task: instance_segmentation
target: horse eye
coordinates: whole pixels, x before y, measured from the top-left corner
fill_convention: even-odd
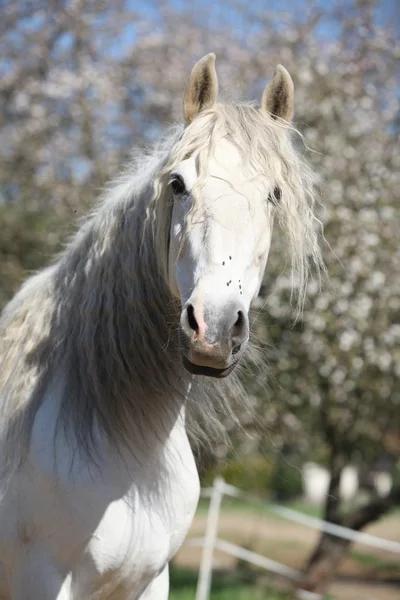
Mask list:
[[[185,193],[186,189],[185,184],[183,179],[180,175],[176,174],[171,177],[170,184],[172,191],[174,195],[181,195]]]
[[[275,187],[272,193],[269,194],[268,199],[270,201],[274,204],[276,204],[280,201],[281,197],[281,192],[280,188],[276,187]]]

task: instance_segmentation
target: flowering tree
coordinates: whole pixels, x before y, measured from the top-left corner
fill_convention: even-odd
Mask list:
[[[289,44],[281,43],[282,60],[294,75],[297,101],[296,119],[308,144],[317,151],[310,158],[320,179],[321,196],[324,207],[321,213],[325,237],[325,258],[329,277],[320,291],[316,283],[311,284],[302,320],[292,327],[293,317],[287,310],[289,278],[281,274],[274,289],[273,279],[281,272],[284,239],[276,245],[264,289],[266,316],[260,331],[277,349],[269,373],[277,388],[275,411],[267,404],[266,419],[283,440],[289,441],[306,454],[327,461],[331,477],[325,508],[325,519],[359,530],[400,502],[400,489],[397,484],[385,499],[372,494],[369,502],[348,514],[344,514],[339,495],[341,470],[349,463],[356,464],[363,475],[369,475],[382,459],[397,480],[400,424],[400,287],[399,122],[399,45],[389,32],[376,26],[373,3],[359,3],[358,8],[334,13],[339,30],[334,40],[323,45],[316,35],[306,35],[296,24],[285,31]],[[320,592],[329,583],[349,542],[323,534],[307,565],[303,586]]]

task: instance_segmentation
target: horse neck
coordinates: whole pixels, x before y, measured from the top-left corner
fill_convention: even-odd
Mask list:
[[[145,218],[147,189],[133,206],[125,202],[105,208],[78,237],[78,243],[60,266],[56,288],[59,306],[56,312],[63,322],[59,358],[68,378],[61,416],[70,421],[80,443],[85,444],[86,427],[93,431],[93,423],[97,422],[111,441],[117,443],[131,439],[135,434],[145,445],[149,430],[153,430],[160,441],[168,435],[184,405],[190,379],[184,372],[178,352],[178,326],[179,312],[164,280],[158,262],[152,231]],[[78,420],[85,414],[86,423]]]

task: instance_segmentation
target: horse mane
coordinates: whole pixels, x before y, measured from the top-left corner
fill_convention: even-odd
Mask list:
[[[151,428],[160,439],[167,433],[183,403],[188,405],[190,434],[193,440],[200,441],[224,433],[224,422],[221,413],[233,420],[232,398],[243,407],[249,404],[240,381],[240,373],[233,372],[224,382],[197,378],[188,396],[188,389],[193,378],[183,369],[179,350],[178,329],[181,306],[171,295],[166,281],[168,257],[169,226],[173,207],[167,180],[174,166],[195,152],[200,168],[199,179],[195,187],[193,214],[201,208],[200,188],[207,174],[207,159],[221,137],[228,135],[242,154],[245,167],[251,172],[262,170],[281,191],[281,199],[276,208],[278,221],[287,234],[293,284],[299,287],[298,308],[302,307],[311,263],[323,269],[315,228],[313,174],[291,142],[288,124],[271,118],[252,105],[219,105],[201,114],[186,128],[179,126],[170,131],[149,154],[137,154],[122,176],[106,189],[98,206],[88,217],[54,265],[29,279],[5,309],[0,321],[0,435],[5,446],[6,469],[16,461],[21,464],[27,452],[34,418],[48,389],[56,385],[59,398],[58,427],[75,442],[78,450],[95,460],[97,434],[101,431],[115,448],[130,447],[132,440],[146,452],[147,432]]]

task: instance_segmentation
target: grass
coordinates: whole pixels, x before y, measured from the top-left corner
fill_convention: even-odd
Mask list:
[[[297,511],[305,515],[317,518],[323,518],[323,505],[316,505],[300,500],[294,501],[282,504],[282,505]]]
[[[240,499],[236,499],[224,496],[221,507],[221,511],[226,514],[239,511],[249,514],[264,515],[274,515],[274,518],[279,518],[273,512],[269,510],[269,506],[270,501],[266,500],[265,503],[259,502],[250,503]],[[306,515],[319,518],[322,518],[322,506],[309,504],[300,500],[284,503],[278,503],[282,506],[285,506]],[[209,498],[201,498],[197,510],[199,515],[207,513],[209,504]]]
[[[289,600],[288,596],[284,594],[257,586],[249,580],[249,576],[244,573],[235,572],[223,573],[213,572],[210,600],[264,600],[267,596],[269,600]],[[183,569],[171,566],[170,575],[170,600],[194,600],[198,573],[189,569]]]
[[[262,503],[251,503],[238,499],[231,498],[227,496],[224,496],[221,506],[221,511],[226,514],[230,512],[236,512],[238,511],[246,513],[262,515],[264,513],[269,514],[268,508],[268,504],[263,505]],[[209,502],[209,498],[201,498],[197,510],[199,514],[205,514],[208,512]]]
[[[383,559],[373,554],[356,551],[350,551],[349,558],[353,561],[372,570],[378,571],[382,574],[393,573],[400,576],[400,565],[399,561]]]

